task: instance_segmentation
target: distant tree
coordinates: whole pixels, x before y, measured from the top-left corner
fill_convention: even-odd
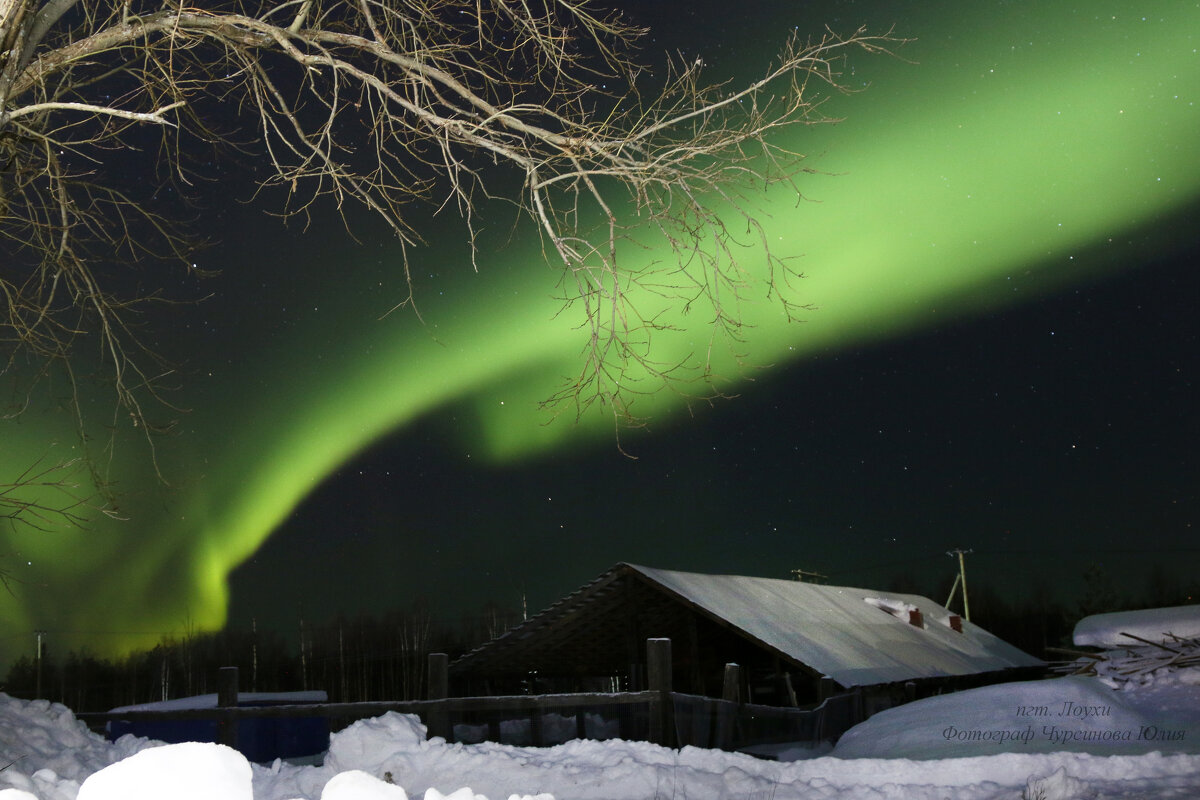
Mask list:
[[[123,420],[149,434],[157,429],[147,408],[169,370],[146,345],[131,316],[138,304],[162,299],[163,273],[129,272],[133,265],[167,259],[192,272],[194,247],[165,198],[173,192],[186,198],[210,173],[214,151],[235,150],[257,168],[258,184],[283,218],[310,219],[324,199],[343,214],[356,205],[379,217],[406,249],[422,240],[408,208],[415,200],[458,211],[473,243],[480,201],[496,194],[511,202],[538,228],[566,302],[583,307],[591,336],[578,374],[557,397],[584,408],[597,401],[624,415],[629,389],[621,379],[632,364],[669,384],[672,367],[655,362],[646,349],[659,321],[640,315],[629,288],[643,282],[679,305],[705,303],[716,331],[737,337],[737,299],[748,286],[731,232],[713,207],[724,203],[741,212],[737,225],[767,252],[771,273],[763,279],[785,312],[794,308],[787,266],[770,251],[741,192],[801,172],[800,154],[780,148],[771,134],[788,125],[823,122],[816,85],[840,90],[838,61],[852,48],[881,52],[895,43],[889,36],[826,33],[811,41],[793,35],[759,79],[742,87],[701,82],[701,62],[672,63],[655,77],[632,54],[647,32],[585,0],[202,0],[197,6],[150,0],[0,0],[0,332],[9,368],[24,354],[39,362],[72,363],[81,336],[88,336],[88,358],[100,355]],[[637,272],[618,259],[617,244],[627,233],[619,208],[632,202],[634,223],[658,231],[675,250],[674,262]],[[131,171],[153,177],[139,186],[122,177]],[[396,305],[412,303],[412,286]]]
[[[61,669],[61,682],[62,686],[61,701],[75,711],[104,711],[116,706],[112,694],[117,682],[116,667],[109,661],[100,659],[87,652],[70,652]]]
[[[16,659],[10,666],[3,685],[3,692],[11,696],[32,699],[36,699],[36,663],[33,658],[23,655]]]
[[[1078,617],[1082,618],[1094,614],[1123,610],[1126,604],[1118,595],[1113,580],[1102,564],[1093,561],[1086,566],[1083,575],[1083,592],[1078,604]]]
[[[522,614],[516,610],[502,605],[493,601],[488,601],[482,607],[477,614],[464,616],[464,639],[476,644],[480,644],[497,638],[523,621]]]
[[[1068,620],[1068,613],[1061,600],[1057,598],[1048,580],[1044,577],[1040,577],[1035,580],[1031,592],[1025,597],[1021,607],[1021,613],[1024,618],[1021,628],[1021,641],[1025,643],[1024,649],[1031,653],[1048,660],[1054,657],[1049,648],[1070,646],[1073,626]]]
[[[237,667],[242,691],[281,692],[314,689],[327,691],[333,700],[413,700],[426,698],[428,657],[431,652],[448,653],[452,659],[478,646],[519,621],[520,615],[491,603],[454,626],[435,619],[425,598],[378,615],[362,615],[351,621],[343,617],[315,626],[306,624],[304,636],[294,649],[276,631],[227,629],[213,633],[186,632],[183,638],[165,637],[151,649],[129,653],[115,660],[98,658],[87,652],[70,652],[61,663],[47,657],[42,662],[42,697],[65,703],[77,711],[100,711],[122,706],[215,692],[217,672],[223,667]],[[11,665],[0,690],[15,697],[33,698],[37,696],[38,666],[35,658],[20,656]]]
[[[386,684],[392,696],[405,699],[424,699],[428,683],[428,656],[431,651],[430,643],[434,625],[431,611],[427,601],[419,599],[408,610],[396,611],[384,618],[395,637],[396,646],[389,661],[389,680]]]
[[[1187,604],[1189,592],[1184,588],[1183,582],[1177,574],[1170,572],[1162,563],[1156,563],[1150,570],[1147,576],[1146,590],[1143,599],[1143,604],[1146,608],[1167,607]]]

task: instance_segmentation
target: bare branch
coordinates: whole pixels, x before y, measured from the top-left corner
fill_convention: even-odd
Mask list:
[[[76,102],[47,102],[28,105],[0,114],[0,124],[25,116],[61,110],[82,112],[102,117],[106,116],[135,121],[168,125],[175,125],[172,121],[164,118],[165,113],[185,105],[185,101],[178,101],[149,112],[137,112],[93,104]]]
[[[409,217],[414,202],[456,207],[474,240],[478,198],[507,197],[539,231],[567,305],[582,308],[587,336],[579,370],[552,401],[573,403],[579,413],[599,401],[623,419],[636,395],[691,379],[680,363],[659,363],[652,344],[664,325],[657,313],[638,307],[639,290],[677,307],[706,307],[714,332],[687,364],[706,385],[718,343],[741,341],[740,305],[753,293],[765,293],[791,316],[802,308],[789,288],[796,272],[770,250],[747,193],[806,172],[802,155],[778,145],[777,133],[789,126],[829,122],[819,111],[824,95],[842,90],[839,66],[849,51],[885,52],[899,42],[889,33],[791,37],[759,80],[741,87],[703,84],[700,63],[669,63],[658,90],[643,96],[636,82],[647,72],[630,54],[645,32],[583,0],[299,0],[183,6],[167,2],[51,0],[29,21],[29,2],[0,0],[0,39],[10,46],[0,58],[0,244],[9,265],[0,269],[1,329],[10,365],[19,348],[49,360],[68,360],[79,332],[98,331],[119,403],[136,426],[151,432],[145,402],[157,393],[163,369],[134,333],[126,317],[146,296],[117,297],[110,271],[140,259],[165,258],[190,266],[192,244],[144,198],[123,194],[104,157],[158,131],[159,164],[185,190],[189,149],[202,142],[226,142],[266,167],[261,190],[282,189],[281,217],[305,220],[325,202],[344,214],[357,205],[380,217],[407,248],[422,240]],[[675,258],[633,269],[623,254],[643,230],[663,238]],[[767,276],[752,276],[739,265],[739,252],[750,245],[766,253]],[[519,194],[492,191],[495,174],[506,169],[523,179]],[[212,118],[237,119],[241,130],[218,130]]]
[[[0,519],[40,530],[49,530],[65,526],[80,527],[85,523],[87,516],[85,512],[93,508],[79,478],[86,466],[79,457],[60,461],[50,461],[44,456],[27,468],[13,481],[0,484]]]

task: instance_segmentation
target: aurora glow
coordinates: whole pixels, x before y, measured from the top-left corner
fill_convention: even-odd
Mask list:
[[[902,55],[918,63],[858,58],[855,73],[873,84],[867,93],[837,100],[832,110],[848,119],[836,127],[797,130],[795,146],[828,173],[803,180],[808,203],[775,188],[761,201],[776,252],[803,257],[799,300],[817,306],[802,324],[788,323],[770,301],[747,302],[741,310],[749,331],[744,349],[752,365],[778,365],[848,344],[895,335],[957,315],[1032,298],[1067,281],[1085,279],[1128,253],[1128,235],[1197,199],[1200,189],[1200,5],[1146,2],[1132,15],[1116,1],[1074,10],[1025,2],[999,11],[929,7],[904,19],[897,33],[919,37]],[[170,489],[159,486],[137,446],[118,447],[111,470],[125,496],[123,523],[100,518],[90,530],[7,533],[3,551],[18,554],[20,588],[0,612],[0,634],[14,637],[39,627],[60,631],[60,649],[81,642],[102,650],[156,641],[162,631],[221,626],[227,609],[226,575],[253,552],[327,475],[378,438],[447,403],[470,404],[477,420],[460,433],[470,453],[496,461],[524,458],[584,440],[605,442],[613,423],[603,412],[551,422],[538,404],[578,369],[579,335],[552,298],[555,274],[538,266],[537,250],[518,244],[474,276],[460,247],[438,245],[414,257],[435,272],[463,272],[459,277],[429,280],[422,307],[427,329],[407,314],[376,319],[391,298],[387,289],[371,291],[375,268],[341,263],[302,289],[316,298],[285,340],[259,336],[228,365],[220,358],[194,368],[217,376],[189,388],[187,431],[159,448]],[[72,442],[71,426],[53,413],[28,413],[5,431],[4,466],[16,471],[47,451],[47,442]],[[673,318],[681,331],[656,338],[656,359],[678,362],[708,335],[703,313]],[[682,405],[679,395],[662,392],[640,399],[634,413],[659,417]],[[743,372],[725,352],[717,364],[720,378],[735,384]],[[346,245],[342,258],[374,261],[380,253]],[[755,270],[753,249],[742,266]]]

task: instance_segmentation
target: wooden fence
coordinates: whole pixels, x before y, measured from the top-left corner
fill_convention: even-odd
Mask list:
[[[647,640],[647,691],[606,694],[590,693],[447,698],[447,657],[439,653],[430,655],[430,700],[397,702],[313,703],[290,705],[238,706],[237,669],[229,666],[220,671],[217,707],[163,710],[129,710],[77,715],[94,727],[110,722],[203,720],[217,722],[217,741],[237,748],[239,722],[254,719],[325,718],[330,731],[337,731],[358,720],[392,712],[417,715],[428,729],[428,735],[454,742],[490,741],[537,746],[553,745],[572,739],[620,739],[649,741],[671,747],[693,746],[731,750],[762,743],[794,742],[808,744],[832,741],[863,718],[862,698],[856,693],[832,696],[815,709],[785,708],[742,703],[738,697],[739,666],[727,664],[724,700],[672,692],[670,639]]]

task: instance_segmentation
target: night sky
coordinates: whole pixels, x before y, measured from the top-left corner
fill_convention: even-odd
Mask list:
[[[1200,7],[1173,3],[1097,3],[1063,11],[1028,2],[807,4],[795,27],[888,28],[915,40],[896,58],[856,55],[849,78],[867,91],[829,101],[842,123],[788,134],[824,174],[803,177],[804,202],[776,188],[758,200],[774,246],[801,260],[797,298],[814,306],[800,322],[786,323],[773,303],[747,301],[743,370],[727,357],[717,365],[730,399],[710,402],[666,392],[641,400],[648,427],[614,436],[611,416],[552,416],[537,405],[578,368],[579,332],[556,312],[554,270],[539,262],[536,238],[496,205],[477,274],[471,271],[459,222],[441,216],[427,223],[429,246],[413,255],[424,324],[405,312],[382,316],[403,295],[396,245],[368,220],[355,220],[356,243],[331,215],[304,231],[282,229],[253,205],[212,204],[207,222],[223,239],[200,262],[223,273],[203,287],[213,298],[147,319],[153,342],[182,367],[176,403],[191,410],[156,452],[169,487],[156,480],[135,432],[124,432],[111,462],[126,521],[98,520],[88,531],[8,534],[21,585],[0,619],[4,644],[17,653],[40,627],[65,646],[121,647],[225,620],[293,631],[299,621],[405,606],[421,597],[449,618],[491,602],[537,610],[621,560],[674,569],[784,577],[797,568],[825,573],[833,583],[881,588],[901,579],[934,596],[956,568],[946,550],[969,547],[968,580],[1017,598],[1046,585],[1069,601],[1089,564],[1101,563],[1126,593],[1140,594],[1154,565],[1182,579],[1197,567],[1198,455],[1197,199],[1200,189]],[[751,75],[790,27],[784,3],[728,19],[723,6],[654,4],[640,12],[658,33],[647,49],[695,47],[716,75]],[[49,405],[13,423],[2,463],[9,470],[48,450],[75,448],[69,418]],[[706,318],[694,313],[659,345],[665,361],[704,340]],[[103,426],[106,400],[97,392],[92,419]]]
[[[441,410],[379,443],[340,469],[298,507],[258,554],[233,574],[233,615],[246,626],[254,615],[285,627],[333,608],[351,614],[401,606],[421,597],[452,614],[477,610],[486,600],[519,609],[522,592],[539,609],[621,560],[687,570],[787,577],[795,567],[824,573],[833,583],[878,588],[903,580],[936,596],[957,567],[946,550],[969,547],[969,580],[1018,604],[1041,585],[1070,606],[1077,597],[1085,568],[1098,563],[1131,597],[1145,594],[1155,564],[1180,581],[1191,580],[1197,560],[1196,364],[1200,364],[1193,304],[1200,291],[1194,249],[1016,307],[875,345],[845,348],[759,378],[738,397],[676,416],[625,442],[631,461],[605,439],[513,465],[475,465],[469,444],[455,438],[456,409]]]

